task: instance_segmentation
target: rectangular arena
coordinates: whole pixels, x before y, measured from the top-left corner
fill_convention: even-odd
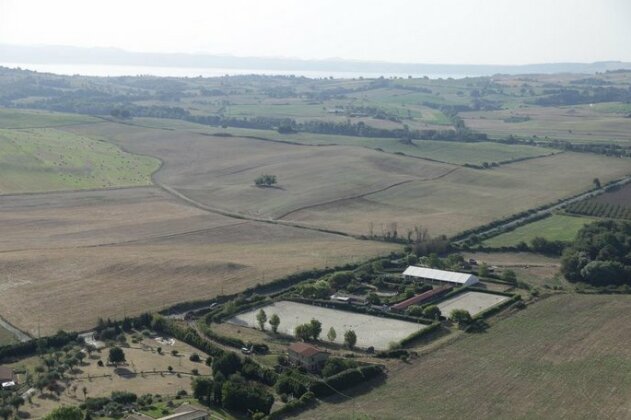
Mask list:
[[[326,335],[331,326],[335,329],[337,334],[336,342],[339,344],[343,343],[344,332],[351,329],[357,334],[357,347],[367,348],[371,346],[378,350],[386,350],[391,342],[397,342],[413,333],[423,329],[426,325],[386,318],[344,311],[287,301],[280,301],[262,308],[269,318],[273,314],[277,314],[280,319],[279,332],[293,335],[295,327],[308,322],[312,319],[318,319],[322,324],[322,330],[321,339],[326,340]],[[260,308],[237,315],[227,322],[234,324],[254,328],[258,328],[256,316]]]
[[[478,314],[489,308],[505,301],[509,299],[509,297],[487,293],[475,292],[466,292],[455,296],[442,302],[437,305],[444,316],[448,316],[453,310],[457,309],[466,310],[473,316]]]

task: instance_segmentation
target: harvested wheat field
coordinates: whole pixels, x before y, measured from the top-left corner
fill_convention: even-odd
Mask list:
[[[594,178],[599,178],[602,183],[630,174],[629,165],[625,160],[587,154],[563,153],[500,166],[489,170],[478,170],[350,146],[311,146],[272,142],[258,139],[207,135],[178,130],[164,130],[108,123],[65,128],[79,134],[104,138],[132,152],[157,157],[163,161],[163,168],[153,177],[156,181],[205,206],[246,216],[287,220],[314,227],[331,229],[359,235],[367,234],[372,223],[375,235],[388,225],[397,224],[400,233],[416,225],[430,226],[430,234],[452,234],[590,189]],[[258,188],[253,185],[254,179],[263,174],[275,174],[279,182],[274,188]]]
[[[92,327],[99,317],[118,317],[156,310],[183,301],[210,298],[221,293],[232,293],[297,271],[363,259],[394,250],[394,246],[325,233],[266,223],[236,219],[207,212],[179,202],[156,188],[131,189],[0,197],[0,313],[10,322],[29,333],[52,333],[60,328],[81,330]]]

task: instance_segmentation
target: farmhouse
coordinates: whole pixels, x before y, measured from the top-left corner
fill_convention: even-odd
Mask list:
[[[421,280],[427,282],[438,284],[456,286],[470,286],[479,282],[479,279],[475,276],[471,274],[447,271],[423,267],[409,266],[402,274],[406,280]]]
[[[420,305],[445,294],[454,288],[451,286],[445,286],[433,289],[407,299],[392,306],[391,309],[395,311],[403,311],[412,305]]]
[[[329,357],[328,353],[306,343],[292,343],[288,349],[288,354],[290,362],[295,365],[301,366],[309,370],[314,371],[321,368]]]

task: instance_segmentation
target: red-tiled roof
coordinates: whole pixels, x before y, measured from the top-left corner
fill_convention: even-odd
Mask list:
[[[310,357],[315,355],[319,353],[325,353],[315,347],[305,343],[299,342],[297,343],[293,343],[289,346],[289,350],[299,354],[304,357]]]
[[[403,310],[412,305],[421,303],[447,292],[454,287],[449,286],[433,289],[405,300],[397,304],[393,305],[391,309],[396,310]]]

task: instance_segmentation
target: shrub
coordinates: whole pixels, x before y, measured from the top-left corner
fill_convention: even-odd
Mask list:
[[[316,396],[321,397],[331,395],[334,393],[333,389],[340,391],[341,390],[352,387],[379,376],[383,374],[383,367],[379,365],[371,365],[353,369],[349,369],[327,378],[323,381],[314,382],[309,388],[309,391],[313,392]]]
[[[123,405],[135,403],[137,399],[137,395],[133,393],[124,391],[114,391],[111,395],[111,400],[119,404]]]

